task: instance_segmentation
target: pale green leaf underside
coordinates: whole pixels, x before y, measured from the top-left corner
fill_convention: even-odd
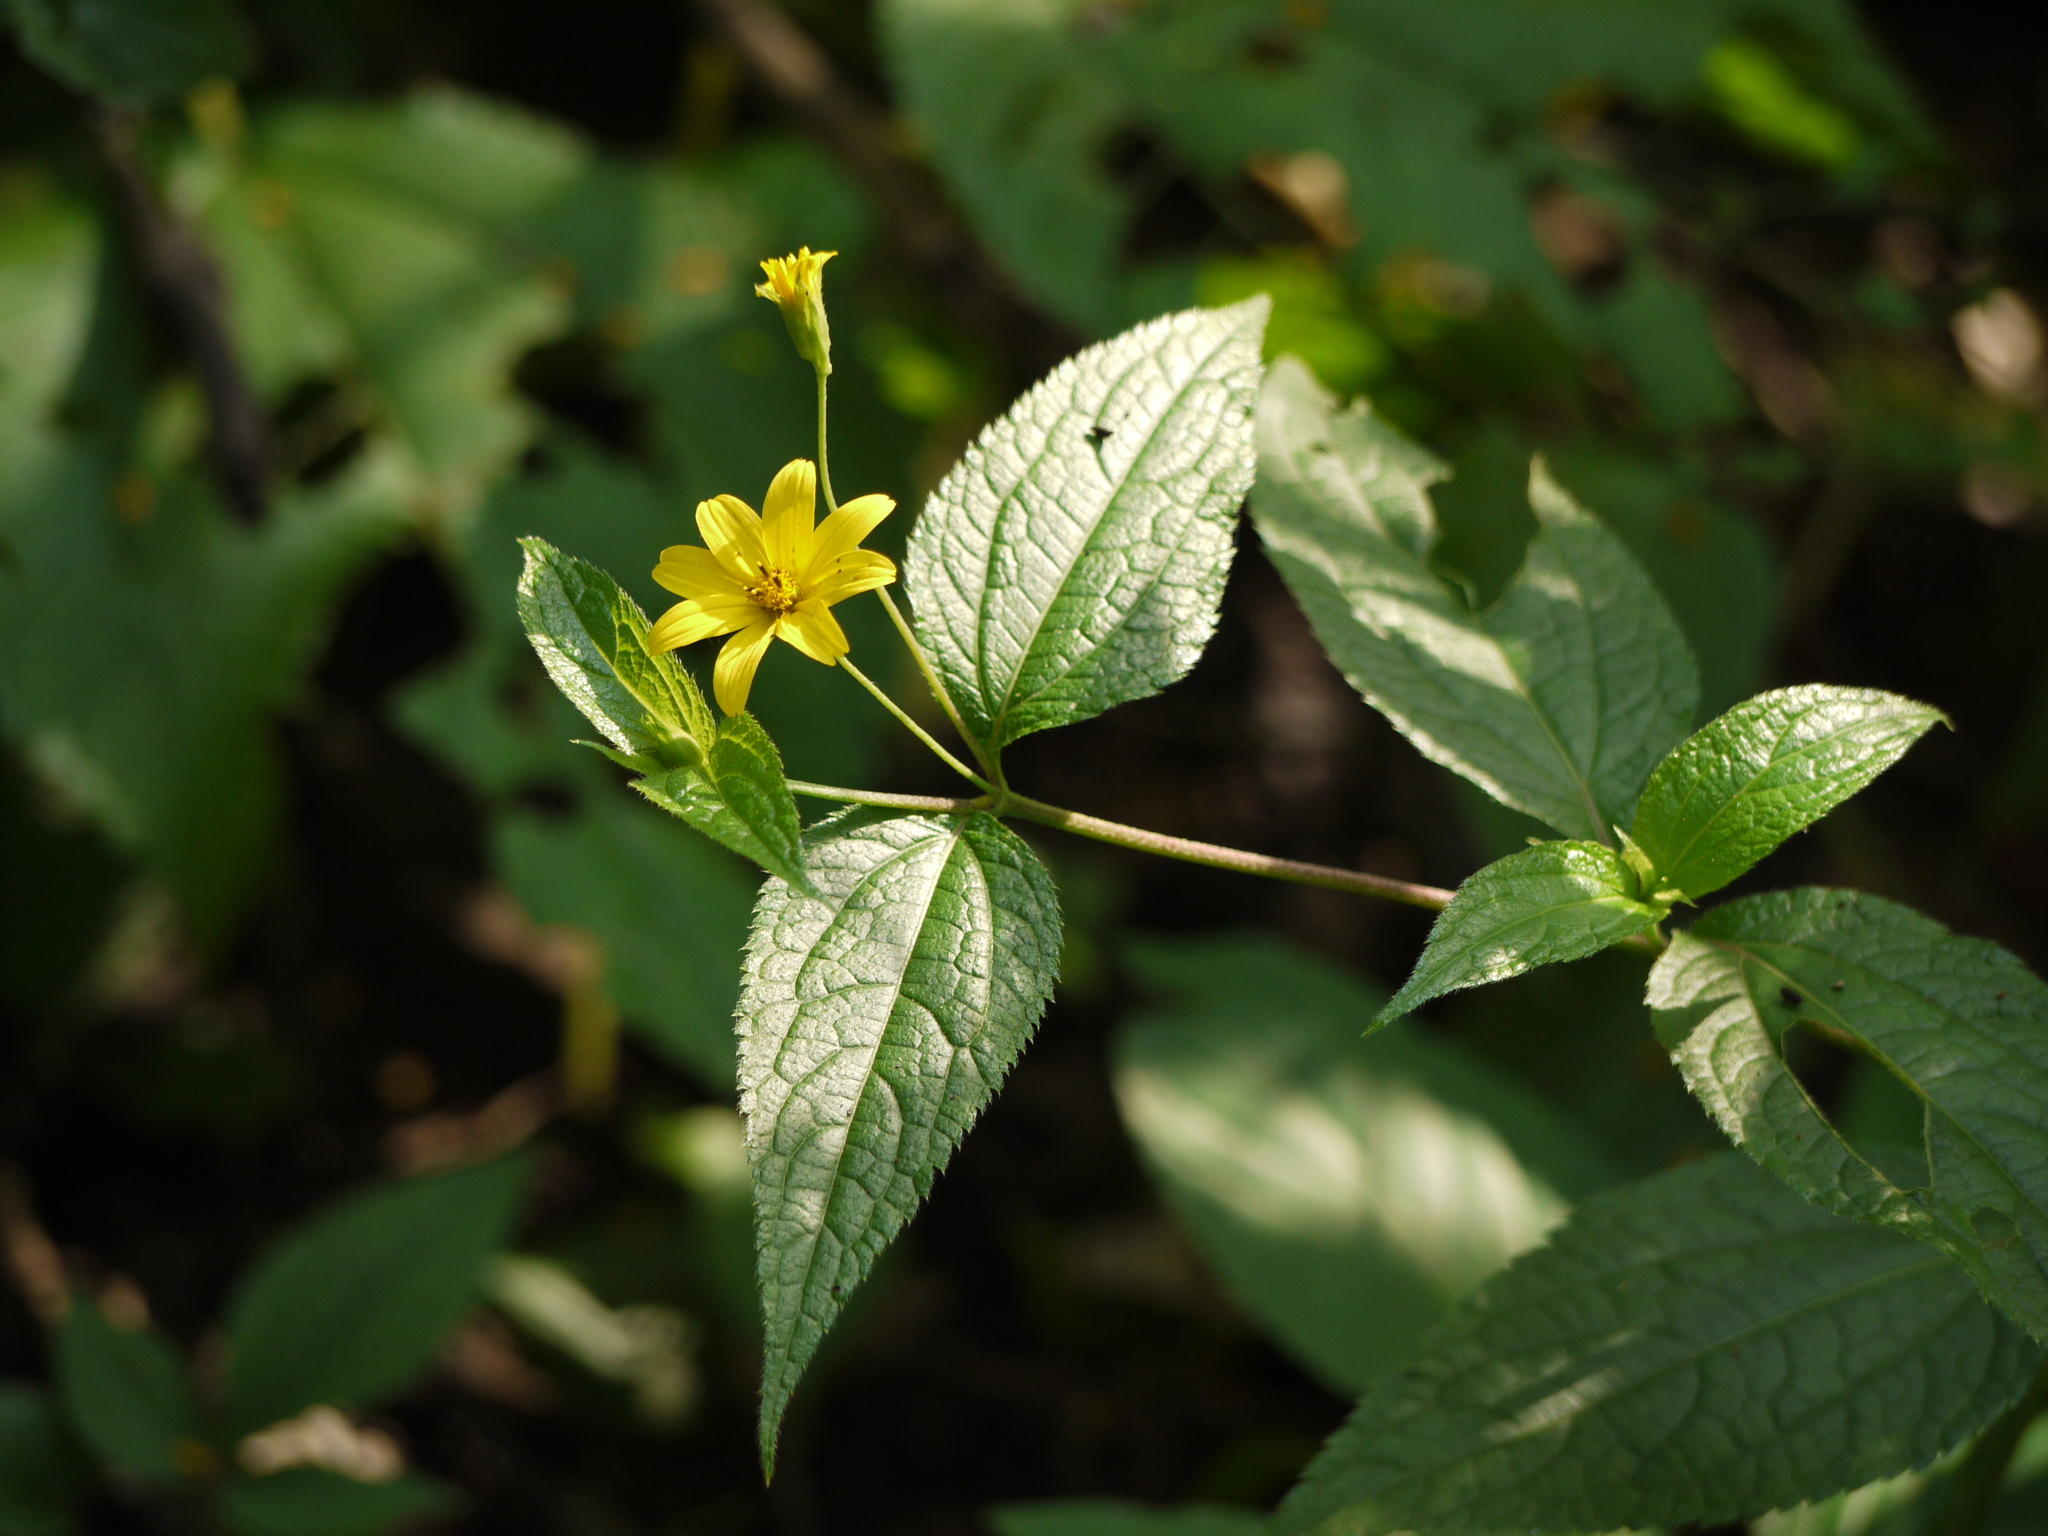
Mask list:
[[[1261,374],[1260,347],[1269,302],[1262,297],[1226,309],[1190,311],[1158,318],[1066,360],[981,434],[928,500],[911,535],[904,576],[920,635],[972,733],[992,748],[1157,692],[1189,671],[1213,632],[1231,556],[1237,511],[1253,477],[1252,421]]]
[[[720,720],[708,708],[694,679],[670,655],[647,650],[648,622],[639,606],[606,572],[535,537],[520,540],[526,556],[517,605],[529,639],[557,687],[597,728],[628,766],[647,773],[633,787],[655,804],[780,878],[807,888],[796,808],[774,742],[749,714]]]
[[[1898,1228],[1952,1255],[1996,1305],[2048,1343],[2048,1136],[2041,1109],[2048,1101],[2048,988],[2010,953],[1986,941],[1957,936],[1912,910],[1873,896],[1810,888],[1748,898],[1714,910],[1677,938],[1650,974],[1646,998],[1688,1084],[1735,1142],[1806,1197],[1841,1214]],[[1925,1187],[1903,1188],[1839,1136],[1783,1061],[1781,1041],[1794,1022],[1809,1022],[1856,1045],[1917,1095],[1925,1107]]]
[[[1694,661],[1664,601],[1617,539],[1537,470],[1529,493],[1539,526],[1521,570],[1496,605],[1477,615],[1427,563],[1436,525],[1426,490],[1443,468],[1359,405],[1341,411],[1299,363],[1283,359],[1272,370],[1258,410],[1259,480],[1251,504],[1266,547],[1332,659],[1356,689],[1431,758],[1460,773],[1506,804],[1545,821],[1567,836],[1605,842],[1631,818],[1644,781],[1689,725],[1698,694]]]
[[[1376,1016],[1376,1027],[1448,992],[1503,980],[1539,966],[1583,958],[1655,925],[1660,909],[1635,899],[1636,880],[1613,849],[1591,842],[1540,843],[1492,863],[1466,879],[1434,923],[1424,952],[1407,982]]]
[[[1695,899],[1728,884],[1784,841],[1856,793],[1899,759],[1942,715],[1930,706],[1879,690],[1803,685],[1767,692],[1739,704],[1698,731],[1657,767],[1645,788],[1631,832],[1666,884]]]
[[[1273,1532],[1354,1536],[1425,1530],[1433,1536],[1722,1523],[1921,1465],[1977,1430],[2022,1391],[2040,1356],[2024,1335],[1988,1310],[1956,1267],[1895,1234],[1836,1218],[1791,1194],[1740,1159],[1726,1154],[1589,1198],[1544,1248],[1517,1261],[1426,1343],[1418,1360],[1370,1389],[1274,1517]]]
[[[1024,843],[993,817],[897,817],[856,809],[819,824],[806,835],[806,860],[820,897],[805,897],[777,879],[764,886],[744,962],[739,1014],[741,1103],[748,1125],[765,1338],[761,1435],[764,1464],[771,1464],[781,1415],[800,1375],[846,1299],[905,1221],[1027,1042],[1056,980],[1061,932],[1057,895],[1043,865]]]

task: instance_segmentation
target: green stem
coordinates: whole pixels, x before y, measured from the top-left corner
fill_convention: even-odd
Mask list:
[[[1040,802],[1012,791],[1002,795],[993,808],[1000,814],[1012,814],[1099,841],[1187,862],[1336,890],[1377,897],[1430,910],[1442,910],[1453,897],[1451,891],[1357,871],[1285,859],[1151,832]]]
[[[818,433],[818,462],[819,484],[823,494],[828,514],[837,512],[838,507],[832,486],[829,470],[827,416],[827,376],[823,370],[816,370]]]
[[[939,704],[961,739],[969,748],[982,768],[993,776],[996,772],[994,764],[966,728],[962,717],[906,619],[885,587],[875,589],[896,629],[915,660],[935,700]]]
[[[837,664],[849,674],[946,765],[988,795],[995,793],[991,784],[967,766],[938,742],[916,721],[843,656]]]
[[[2048,1406],[2048,1360],[2044,1362],[2025,1394],[1983,1433],[1958,1470],[1954,1482],[1954,1495],[1936,1529],[1936,1536],[1978,1536],[1986,1527],[2009,1465],[2027,1427]]]
[[[867,791],[793,780],[786,781],[793,793],[807,797],[862,805],[945,814],[961,814],[988,809],[992,802],[985,797],[966,799]]]

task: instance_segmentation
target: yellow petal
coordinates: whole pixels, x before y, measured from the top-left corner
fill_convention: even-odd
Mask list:
[[[767,567],[794,575],[803,569],[811,552],[814,520],[816,471],[811,461],[800,459],[789,462],[775,477],[768,490],[761,519]]]
[[[829,606],[852,596],[893,582],[898,574],[893,561],[875,551],[857,550],[842,558],[833,572],[804,591],[805,598]]]
[[[826,665],[834,665],[839,657],[848,653],[850,646],[841,626],[822,603],[805,602],[778,619],[777,632],[782,638],[808,657]]]
[[[737,603],[691,600],[676,604],[663,613],[650,630],[648,644],[650,650],[656,652],[671,650],[738,629],[752,622],[761,610],[741,598]]]
[[[828,576],[830,564],[853,551],[896,506],[892,497],[870,493],[843,504],[837,511],[827,516],[816,529],[805,576],[808,581]]]
[[[742,586],[708,549],[680,544],[663,549],[660,563],[653,572],[653,579],[665,589],[685,598],[706,598],[722,596],[744,597]]]
[[[701,534],[714,558],[742,585],[758,582],[764,559],[761,520],[752,508],[735,496],[722,495],[698,504],[696,519]]]
[[[728,715],[737,715],[744,711],[752,682],[761,660],[775,635],[777,622],[773,615],[761,611],[758,618],[730,638],[721,650],[714,664],[714,694],[721,709]]]

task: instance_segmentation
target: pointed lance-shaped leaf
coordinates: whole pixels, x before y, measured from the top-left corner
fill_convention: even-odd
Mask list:
[[[616,760],[647,775],[633,784],[647,799],[771,873],[806,888],[796,807],[774,742],[750,715],[720,721],[709,709],[694,678],[668,654],[648,650],[648,622],[637,604],[607,573],[536,538],[527,538],[518,604],[528,636],[558,688],[606,736]]]
[[[820,895],[809,897],[774,879],[764,886],[745,958],[739,1015],[741,1095],[753,1182],[765,1338],[761,1438],[764,1469],[772,1471],[777,1432],[790,1394],[846,1298],[906,1221],[1027,1042],[1056,980],[1061,933],[1057,894],[1043,865],[1021,840],[990,815],[904,818],[856,808],[821,823],[806,835],[806,861]]]
[[[1578,1531],[1723,1524],[1923,1465],[1984,1427],[2023,1391],[2041,1356],[2025,1335],[1984,1306],[1956,1266],[1895,1234],[1844,1220],[1801,1200],[1738,1158],[1726,1154],[1590,1197],[1550,1240],[1483,1287],[1408,1365],[1370,1388],[1273,1517],[1274,1536],[1388,1536],[1395,1532]]]
[[[1638,806],[1631,833],[1665,885],[1694,900],[1729,883],[1786,840],[1868,785],[1944,716],[1933,707],[1877,690],[1811,684],[1769,691],[1738,704],[1679,745],[1654,771]]]
[[[2048,1086],[2048,988],[2009,952],[1987,941],[1958,936],[1910,909],[1869,895],[1810,888],[1750,897],[1716,909],[1676,937],[1651,972],[1646,995],[1660,1035],[1693,1091],[1737,1144],[1807,1198],[1833,1211],[1907,1232],[1955,1258],[1992,1302],[2048,1344]],[[1785,1035],[1802,1024],[1869,1058],[1912,1092],[1925,1108],[1925,1163],[1903,1181],[1841,1136],[1785,1061]]]
[[[1428,563],[1437,530],[1427,487],[1445,474],[1442,466],[1358,404],[1341,411],[1301,365],[1285,358],[1272,369],[1258,409],[1260,471],[1251,506],[1265,546],[1332,659],[1356,689],[1429,757],[1460,773],[1504,803],[1547,822],[1568,837],[1611,843],[1613,825],[1628,825],[1644,781],[1689,725],[1698,694],[1694,659],[1662,598],[1620,541],[1535,466],[1529,491],[1538,526],[1522,568],[1495,605],[1478,613]]]
[[[1213,632],[1231,558],[1237,513],[1253,475],[1252,419],[1261,376],[1260,345],[1269,304],[1263,297],[1220,310],[1193,310],[1156,319],[1067,359],[984,431],[927,501],[910,538],[904,577],[921,636],[970,731],[987,750],[1157,692],[1189,671]]]
[[[1424,951],[1408,981],[1375,1017],[1375,1028],[1444,993],[1506,979],[1539,966],[1583,958],[1653,927],[1665,910],[1637,899],[1637,881],[1616,851],[1595,842],[1540,843],[1492,863],[1466,879],[1434,923]]]

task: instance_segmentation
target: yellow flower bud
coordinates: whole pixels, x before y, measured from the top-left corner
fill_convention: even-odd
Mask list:
[[[761,266],[768,279],[756,287],[755,293],[778,304],[796,351],[822,376],[831,373],[829,326],[822,294],[822,267],[837,252],[829,251],[814,253],[806,246],[793,255],[763,260]]]

